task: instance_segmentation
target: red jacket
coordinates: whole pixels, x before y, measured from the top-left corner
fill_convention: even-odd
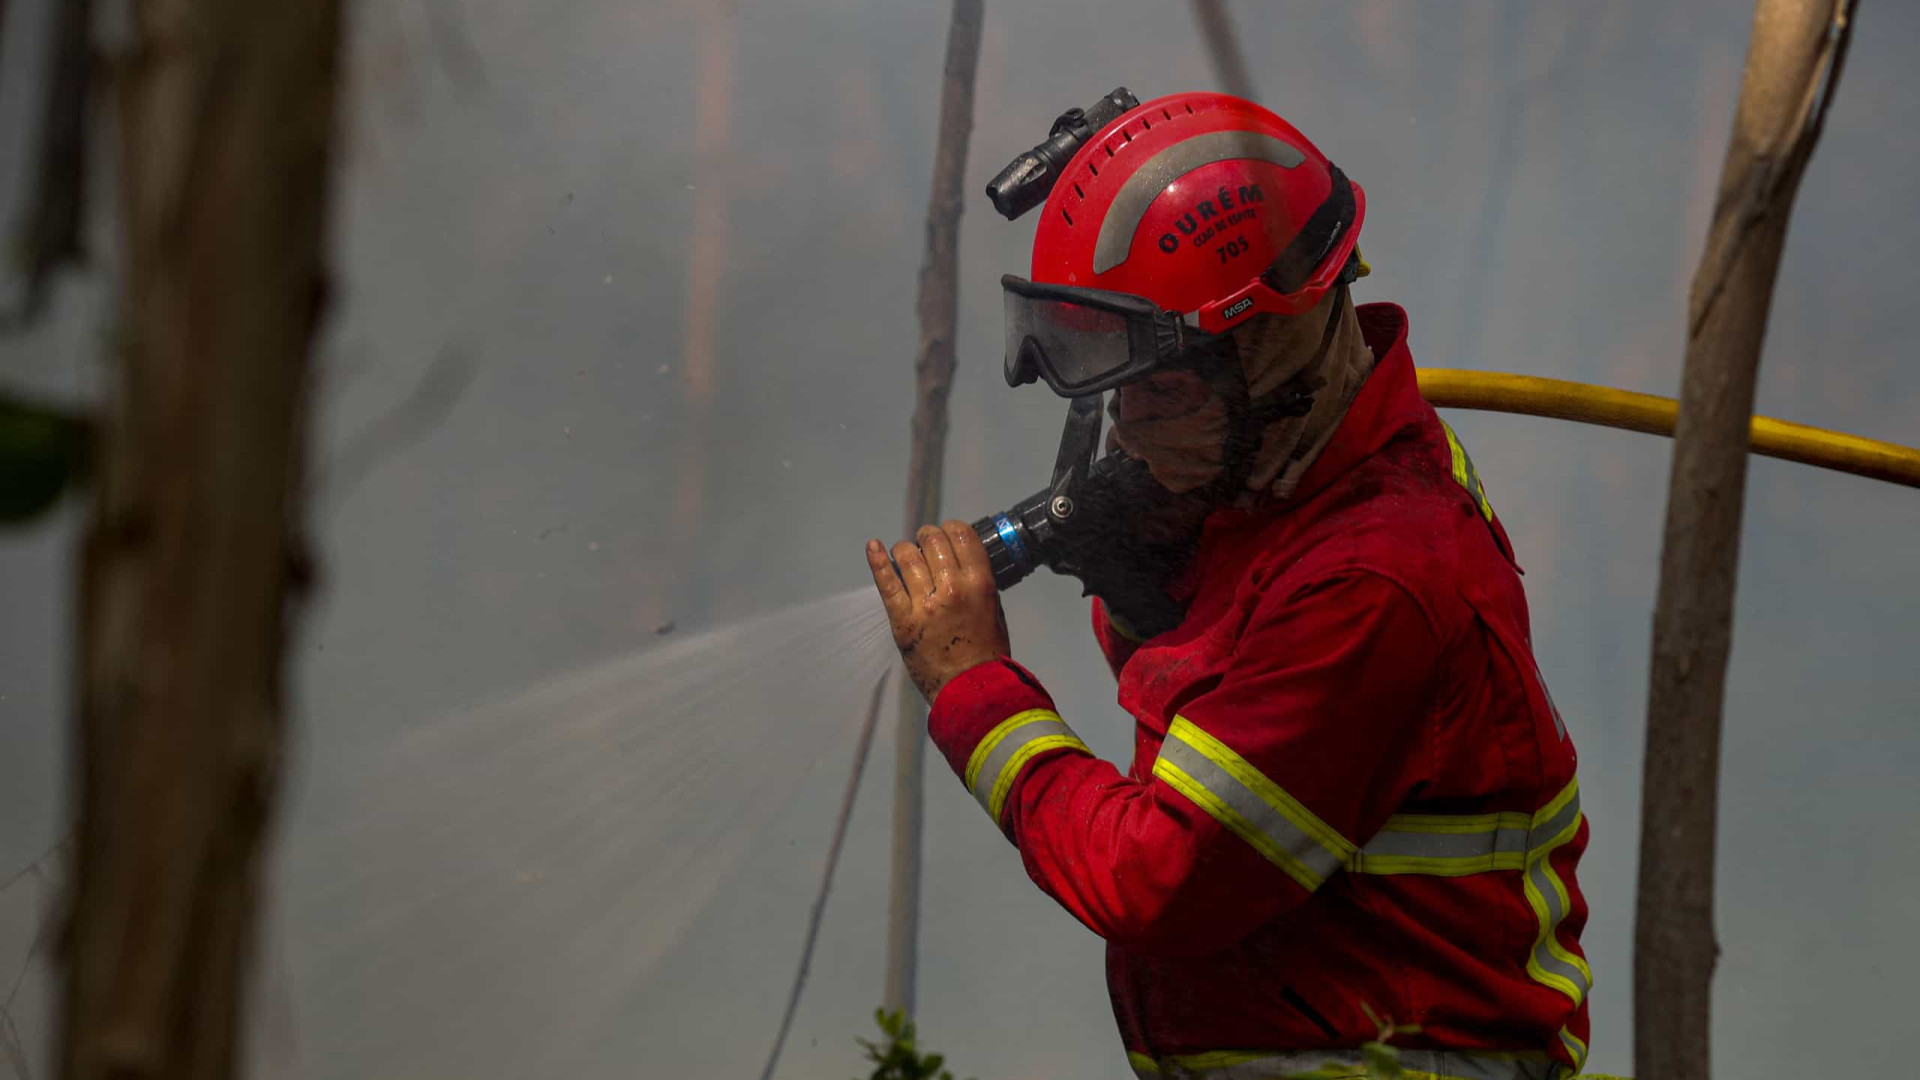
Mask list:
[[[1531,655],[1527,608],[1508,540],[1463,449],[1418,391],[1401,308],[1368,304],[1359,319],[1379,362],[1332,440],[1287,502],[1258,512],[1218,511],[1206,524],[1189,581],[1190,611],[1179,628],[1138,645],[1121,638],[1095,603],[1095,631],[1119,679],[1119,703],[1136,718],[1134,762],[1124,772],[1088,753],[1033,675],[1009,659],[972,668],[942,689],[929,718],[932,739],[1019,851],[1032,879],[1108,944],[1109,989],[1128,1055],[1141,1076],[1254,1076],[1345,1059],[1380,1030],[1367,1012],[1421,1029],[1393,1039],[1407,1067],[1446,1077],[1549,1077],[1584,1060],[1590,973],[1577,942],[1587,913],[1573,873],[1588,836],[1575,785],[1576,753]]]

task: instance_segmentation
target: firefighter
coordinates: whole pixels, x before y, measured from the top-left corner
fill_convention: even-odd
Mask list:
[[[1123,581],[1165,582],[1164,596],[1108,586],[1092,602],[1093,630],[1118,680],[1118,702],[1135,719],[1134,760],[1123,770],[1095,757],[1058,712],[1041,679],[1014,660],[986,550],[972,526],[953,520],[890,548],[870,540],[865,555],[909,674],[930,705],[930,736],[970,792],[1017,849],[1032,880],[1108,944],[1109,990],[1127,1055],[1139,1077],[1257,1079],[1358,1062],[1384,1023],[1418,1025],[1391,1038],[1410,1076],[1526,1080],[1575,1074],[1586,1056],[1590,971],[1578,941],[1587,913],[1574,871],[1587,842],[1572,742],[1533,661],[1526,605],[1509,539],[1463,446],[1418,392],[1402,308],[1351,302],[1365,194],[1299,132],[1265,108],[1227,95],[1188,92],[1134,106],[1093,132],[1059,173],[1037,225],[1030,278],[1005,277],[1009,382],[1042,381],[1065,397],[1112,391],[1110,453],[1144,463],[1157,491],[1114,528],[1114,551],[1179,551]],[[1183,538],[1176,549],[1126,543],[1131,522]]]

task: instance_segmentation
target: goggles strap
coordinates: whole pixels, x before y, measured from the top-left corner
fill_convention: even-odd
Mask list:
[[[1291,294],[1304,286],[1353,221],[1356,205],[1352,185],[1338,166],[1328,162],[1332,184],[1330,194],[1311,215],[1299,231],[1277,257],[1263,276],[1269,287],[1284,295]]]

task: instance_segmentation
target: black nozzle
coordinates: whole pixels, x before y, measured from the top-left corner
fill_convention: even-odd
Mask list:
[[[1140,103],[1125,87],[1120,87],[1100,99],[1088,109],[1070,109],[1055,120],[1048,138],[1010,162],[987,186],[987,196],[997,212],[1012,221],[1044,201],[1074,155],[1091,135]]]
[[[1051,492],[1042,492],[1023,501],[1005,512],[991,515],[973,523],[973,527],[987,552],[996,587],[1003,591],[1011,589],[1044,562],[1044,547],[1051,532],[1048,508]]]

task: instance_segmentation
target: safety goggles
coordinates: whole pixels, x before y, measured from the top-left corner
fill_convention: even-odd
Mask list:
[[[1180,316],[1138,295],[1078,287],[1036,283],[1011,274],[1002,276],[1006,333],[1005,374],[1010,387],[1042,380],[1060,396],[1077,397],[1103,392],[1143,377],[1199,345],[1216,340]]]

